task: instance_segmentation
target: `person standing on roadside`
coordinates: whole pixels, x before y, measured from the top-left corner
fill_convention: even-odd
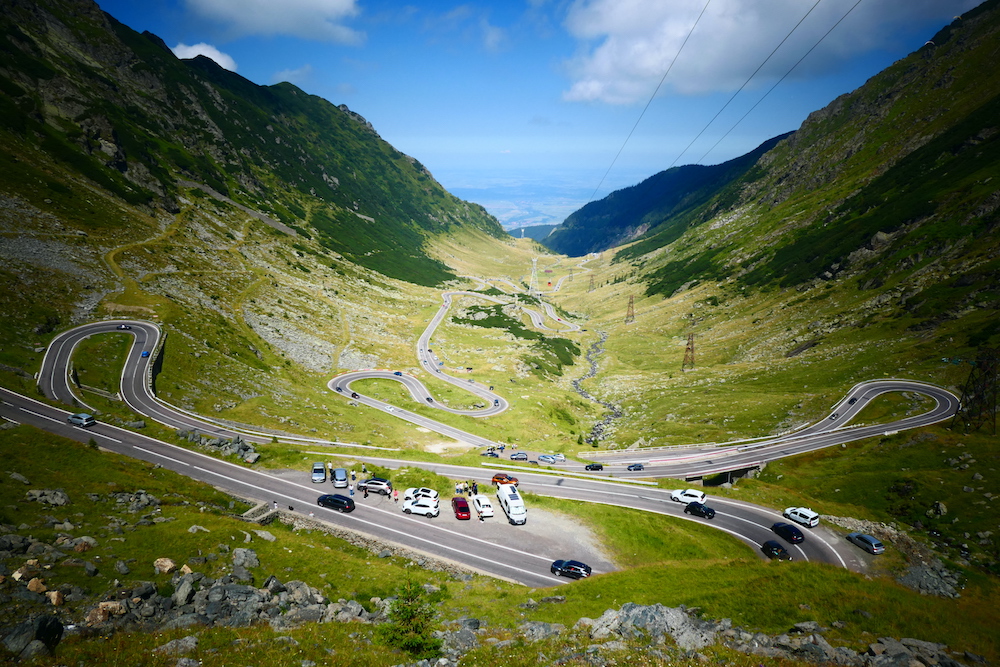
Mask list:
[[[393,498],[395,503],[398,504],[398,489],[393,489]]]
[[[355,492],[354,489],[354,484],[352,483],[350,484],[349,485],[349,494],[352,498],[353,497]]]

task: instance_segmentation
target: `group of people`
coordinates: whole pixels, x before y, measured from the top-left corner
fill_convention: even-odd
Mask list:
[[[474,481],[462,481],[457,483],[456,484],[456,494],[461,495],[468,495],[470,496],[478,494],[478,482]]]

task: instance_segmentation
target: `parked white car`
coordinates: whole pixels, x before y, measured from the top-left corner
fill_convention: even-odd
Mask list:
[[[482,517],[492,517],[495,515],[493,506],[487,495],[478,494],[473,496],[472,501],[474,510]]]
[[[419,498],[427,498],[435,501],[439,501],[439,493],[432,489],[425,487],[412,487],[405,490],[403,496],[404,501]]]
[[[436,499],[433,500],[425,497],[418,497],[408,500],[404,500],[402,510],[405,514],[418,514],[423,515],[429,518],[437,517],[440,513],[439,501]]]
[[[685,504],[693,502],[704,503],[706,499],[706,494],[694,489],[681,489],[671,491],[670,496],[673,501],[685,503]]]
[[[813,528],[819,524],[819,514],[808,508],[802,507],[789,507],[784,510],[783,515],[786,518],[808,527]]]

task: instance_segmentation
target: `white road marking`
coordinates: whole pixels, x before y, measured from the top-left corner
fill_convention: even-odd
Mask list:
[[[21,407],[20,410],[32,415],[38,417],[60,424],[64,423],[62,420],[53,418],[43,414]]]
[[[167,456],[158,452],[141,447],[133,445],[133,448],[137,450],[151,455],[160,457],[181,465],[189,466],[191,465],[178,459]]]

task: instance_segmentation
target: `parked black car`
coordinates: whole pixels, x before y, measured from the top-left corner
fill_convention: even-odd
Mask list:
[[[687,504],[684,510],[685,513],[709,519],[714,518],[716,511],[712,508],[697,502],[692,502]]]
[[[781,544],[774,540],[767,540],[761,547],[763,553],[772,559],[783,560],[791,560],[791,556],[785,548]]]
[[[593,463],[585,465],[585,470],[592,471],[598,471],[603,470],[604,467],[603,464],[597,463]]]
[[[581,562],[573,560],[557,560],[552,563],[550,569],[551,573],[560,576],[565,576],[576,579],[589,577],[593,571],[591,567]]]
[[[355,503],[352,498],[339,494],[327,494],[319,496],[317,503],[319,506],[329,508],[345,513],[355,510]]]
[[[797,544],[804,541],[804,534],[794,525],[782,522],[777,522],[772,525],[772,531],[787,541],[792,544]]]

